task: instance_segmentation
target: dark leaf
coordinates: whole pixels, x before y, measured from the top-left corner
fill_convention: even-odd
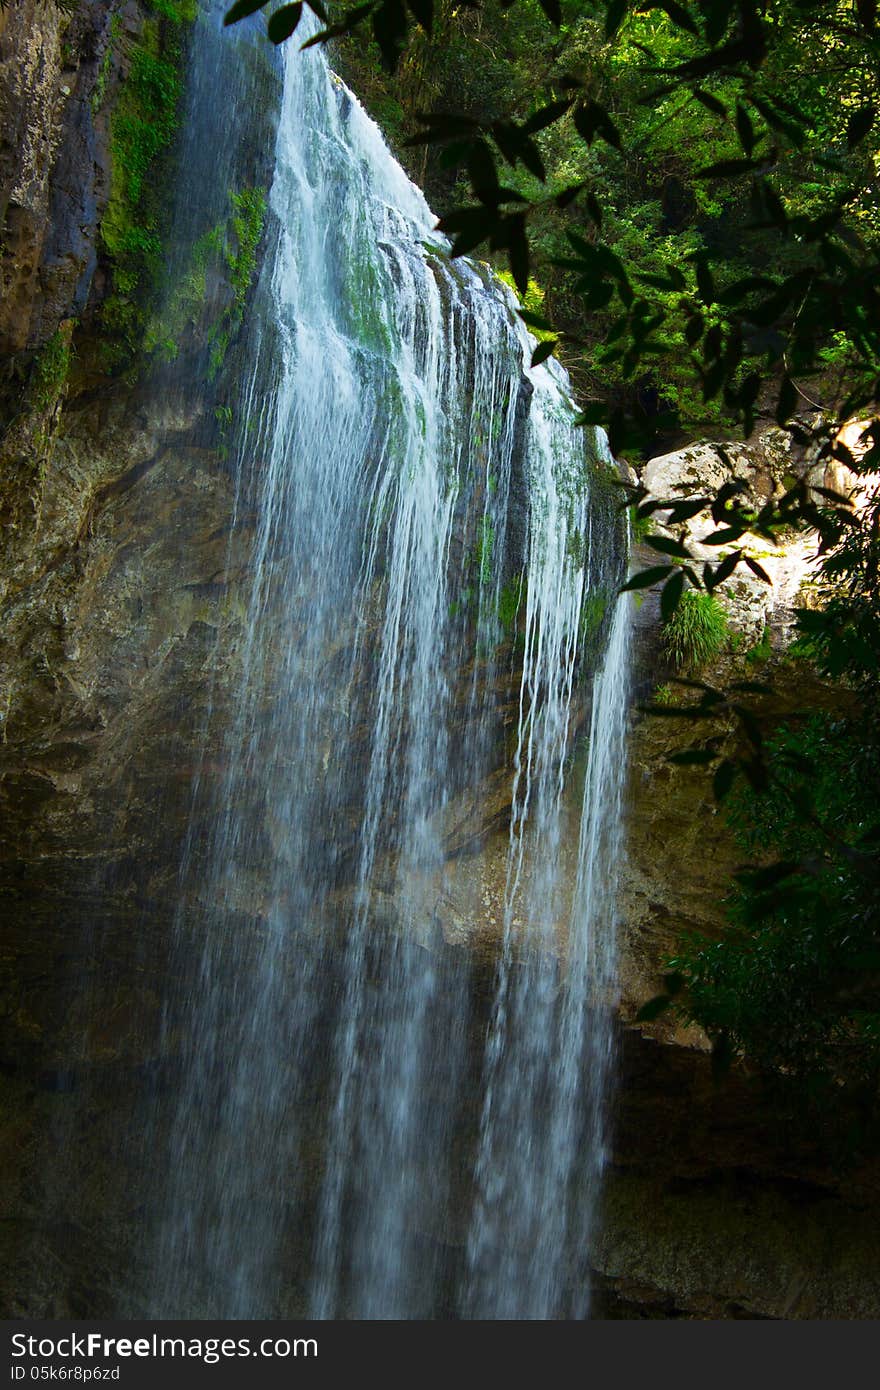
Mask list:
[[[526,120],[520,128],[527,134],[533,134],[544,129],[556,121],[572,107],[572,99],[554,101],[541,108]]]
[[[774,864],[761,868],[738,871],[734,876],[737,881],[756,892],[766,891],[776,886],[785,879],[800,871],[802,866],[798,863],[793,861],[780,861]]]
[[[711,1058],[711,1064],[713,1075],[717,1078],[724,1076],[730,1071],[733,1059],[733,1048],[728,1032],[722,1032],[713,1040]]]
[[[668,761],[677,765],[706,765],[715,761],[718,755],[713,750],[692,748],[670,755]]]
[[[487,143],[483,140],[475,140],[469,147],[467,158],[467,167],[473,189],[481,201],[496,202],[499,182],[492,153]]]
[[[645,536],[645,544],[651,548],[661,553],[683,559],[691,558],[690,552],[682,542],[672,538],[656,535]]]
[[[732,178],[749,171],[758,169],[764,165],[764,159],[737,158],[719,161],[696,172],[694,177],[699,179]]]
[[[297,29],[302,13],[302,3],[294,3],[284,6],[273,13],[269,19],[267,28],[268,36],[273,43],[278,44],[284,41]]]
[[[562,21],[562,13],[560,0],[538,0],[543,11],[554,26],[559,27]]]
[[[557,207],[563,209],[569,206],[578,196],[583,190],[585,186],[582,182],[569,186],[556,195],[554,200]]]
[[[531,367],[535,367],[539,365],[552,355],[558,343],[558,339],[553,338],[539,343],[533,351],[531,359]]]
[[[608,407],[603,403],[594,403],[585,407],[574,420],[574,424],[578,426],[591,425],[602,425],[606,423],[608,416]]]
[[[776,421],[783,426],[789,418],[794,413],[797,402],[797,391],[790,377],[786,374],[781,382],[776,411]]]
[[[701,257],[695,261],[696,280],[699,290],[704,302],[709,305],[715,301],[715,289],[713,276],[706,260]]]
[[[432,34],[433,18],[433,0],[407,0],[408,7],[418,22],[428,35]]]
[[[267,0],[237,0],[226,13],[223,21],[225,26],[232,25],[262,8]]]
[[[723,559],[715,570],[712,579],[711,588],[713,589],[719,586],[733,573],[742,557],[742,550],[737,550]]]
[[[655,9],[662,9],[669,17],[675,26],[697,36],[699,31],[695,22],[686,9],[675,0],[645,0],[638,8],[638,13],[649,13]]]
[[[519,316],[529,327],[537,329],[540,331],[554,331],[552,323],[540,316],[524,309],[519,309]]]
[[[715,531],[701,539],[702,544],[710,546],[718,546],[730,544],[741,538],[744,528],[736,526],[731,526]]]
[[[729,25],[734,12],[734,0],[703,0],[701,7],[703,17],[704,31],[707,42],[713,47],[720,43]]]
[[[679,570],[670,577],[663,589],[661,596],[661,618],[664,623],[670,621],[678,606],[683,592],[684,584],[684,573]]]
[[[675,288],[682,291],[686,289],[686,278],[678,266],[671,264],[667,264],[665,268]]]
[[[727,116],[727,109],[723,102],[709,92],[699,88],[695,88],[692,93],[693,97],[709,110],[715,114],[723,118]]]
[[[737,715],[750,742],[755,749],[760,749],[763,744],[763,735],[753,710],[747,706],[736,704],[731,707]]]
[[[674,567],[670,565],[653,567],[640,571],[628,579],[621,587],[621,592],[649,587],[667,577]]]
[[[574,123],[580,135],[589,145],[597,136],[616,149],[622,148],[619,134],[605,107],[594,101],[576,106],[574,114]]]
[[[718,765],[713,776],[713,793],[716,801],[722,801],[729,791],[736,776],[736,767],[729,759],[725,759]]]
[[[854,147],[864,139],[870,132],[874,124],[876,113],[876,107],[872,103],[853,114],[848,123],[847,130],[847,143],[850,149]]]
[[[497,216],[493,210],[482,207],[457,210],[440,220],[437,225],[438,230],[454,235],[453,257],[464,254],[476,247],[488,237],[498,222]]]
[[[766,583],[772,584],[770,577],[761,565],[755,560],[748,556],[744,556],[745,562],[748,567],[755,575]]]
[[[513,216],[508,219],[509,227],[509,234],[507,243],[510,268],[518,291],[523,296],[527,293],[529,273],[529,251],[525,228],[525,222],[523,216]]]
[[[746,40],[740,38],[731,40],[720,48],[686,61],[664,71],[683,80],[702,77],[707,74],[716,73],[728,65],[734,66],[744,60],[748,61],[754,52],[753,46]]]
[[[635,1017],[635,1022],[651,1022],[669,1007],[672,1002],[671,996],[667,994],[661,994],[654,997],[646,1002],[639,1010]]]
[[[407,30],[406,14],[402,0],[380,0],[372,14],[373,34],[380,51],[383,66],[390,74],[395,71]]]
[[[736,104],[736,125],[738,137],[746,155],[750,157],[757,141],[757,136],[750,118],[746,110],[740,102]]]
[[[685,328],[684,337],[689,346],[694,346],[701,336],[704,328],[704,320],[702,315],[698,314],[694,314],[689,319]]]
[[[703,497],[672,504],[669,508],[668,522],[670,525],[683,523],[704,511],[708,507],[710,499]]]
[[[615,35],[627,13],[628,5],[628,0],[608,0],[605,11],[605,39],[610,39]]]

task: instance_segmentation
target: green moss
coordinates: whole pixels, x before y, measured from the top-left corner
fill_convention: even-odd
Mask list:
[[[376,268],[373,258],[375,253],[372,244],[358,237],[349,246],[341,268],[345,276],[345,301],[349,316],[352,336],[365,347],[383,355],[391,352],[393,347],[393,335],[384,312],[381,295],[377,293]]]
[[[149,0],[150,9],[175,24],[188,23],[194,22],[198,14],[198,0]]]
[[[256,269],[257,253],[266,215],[266,193],[261,187],[229,191],[229,211],[219,222],[204,233],[193,246],[186,270],[179,274],[161,311],[153,316],[143,336],[146,353],[155,353],[167,361],[174,361],[188,329],[204,328],[209,310],[207,300],[209,271],[219,272],[231,287],[234,295],[207,329],[207,340],[210,348],[208,371],[209,379],[213,380],[221,370],[230,342],[242,323],[248,292]]]
[[[587,560],[588,548],[587,541],[578,527],[574,526],[568,533],[566,540],[566,553],[576,569],[583,569]]]
[[[60,328],[47,342],[34,359],[30,387],[30,406],[42,415],[52,409],[60,397],[67,380],[72,355],[68,335]]]
[[[256,269],[257,251],[265,221],[266,207],[266,192],[260,188],[248,188],[237,192],[230,192],[231,214],[224,232],[217,228],[209,236],[208,245],[220,250],[229,282],[234,292],[232,304],[227,307],[208,333],[211,349],[208,374],[211,381],[215,378],[223,365],[230,342],[242,324],[248,291]]]
[[[765,625],[760,642],[745,653],[745,661],[753,666],[766,662],[771,656],[771,637],[769,625]]]
[[[663,629],[663,642],[666,653],[675,668],[682,671],[697,669],[704,665],[721,650],[727,640],[728,628],[726,615],[714,595],[691,589],[684,592],[674,613]]]
[[[167,215],[167,159],[179,126],[182,85],[182,49],[179,28],[190,16],[191,6],[165,0],[154,5],[159,17],[146,21],[139,40],[131,49],[129,67],[110,120],[111,187],[100,230],[101,240],[113,273],[113,290],[101,310],[102,325],[108,337],[104,353],[105,365],[115,367],[135,358],[141,348],[163,261],[162,231]],[[93,98],[93,109],[103,101],[118,28],[112,33]]]
[[[607,614],[609,602],[609,596],[607,591],[600,589],[588,593],[584,596],[581,607],[580,620],[580,642],[582,648],[589,648],[595,641]]]
[[[97,115],[103,105],[106,93],[106,88],[112,66],[114,54],[121,30],[121,22],[118,15],[112,15],[110,22],[109,33],[106,48],[102,58],[91,99],[91,107],[93,115]]]
[[[497,601],[497,615],[499,623],[505,638],[509,639],[514,635],[519,614],[525,602],[526,596],[527,579],[525,571],[521,571],[515,578],[502,588]]]
[[[494,524],[490,515],[487,511],[482,516],[478,532],[474,555],[474,561],[479,577],[479,583],[481,587],[487,586],[492,580],[493,568],[493,557],[495,537]]]

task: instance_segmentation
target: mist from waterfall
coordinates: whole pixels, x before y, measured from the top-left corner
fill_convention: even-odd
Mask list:
[[[614,868],[621,851],[628,620],[615,595],[623,560],[603,435],[580,429],[562,368],[528,366],[533,345],[508,293],[487,267],[451,259],[428,206],[321,52],[287,46],[264,259],[242,360],[231,464],[236,470],[236,545],[245,537],[251,561],[235,656],[242,674],[218,778],[196,779],[176,930],[176,970],[163,1047],[175,1060],[176,1086],[159,1101],[152,1127],[161,1150],[147,1313],[167,1317],[566,1317],[588,1312],[589,1237],[606,1145],[604,1115],[614,984]],[[503,919],[484,1003],[469,947],[450,942],[444,912],[452,837],[477,789],[511,760]]]

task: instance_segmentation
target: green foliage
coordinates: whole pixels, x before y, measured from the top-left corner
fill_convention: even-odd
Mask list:
[[[112,114],[110,127],[111,183],[109,200],[100,227],[101,239],[113,272],[113,291],[102,307],[106,364],[111,367],[126,364],[138,355],[162,266],[161,229],[167,212],[162,173],[164,162],[177,134],[182,87],[180,72],[182,52],[176,29],[185,17],[184,6],[171,5],[173,20],[162,9],[162,18],[145,23],[140,42],[130,48],[128,72]],[[113,57],[106,58],[105,80]],[[99,72],[100,98],[104,94]]]
[[[875,791],[880,773],[880,746],[865,744],[864,731],[854,722],[822,714],[782,728],[767,744],[771,780],[761,795],[744,782],[731,794],[728,814],[742,848],[750,854],[778,854],[779,865],[740,875],[730,905],[731,930],[718,942],[691,934],[668,966],[680,979],[679,1012],[767,1069],[781,1072],[827,1102],[841,1088],[875,1087],[880,1073],[880,939],[878,935],[879,879],[871,872],[865,850],[880,838],[880,806]],[[850,846],[863,845],[862,859],[852,856]]]
[[[555,334],[568,365],[600,404],[616,450],[641,447],[682,420],[693,430],[751,428],[769,407],[783,423],[799,409],[801,383],[842,419],[877,400],[880,353],[880,220],[873,191],[880,81],[875,7],[859,5],[850,24],[835,0],[807,0],[762,7],[736,0],[639,7],[521,0],[472,12],[448,3],[407,8],[395,0],[371,0],[341,12],[315,42],[333,37],[376,100],[393,96],[404,111],[413,170],[454,204],[439,224],[453,239],[456,256],[487,244],[524,296],[533,277],[545,287],[543,332]],[[246,2],[230,11],[230,22],[251,10]]]
[[[666,653],[676,670],[684,672],[696,670],[706,665],[723,647],[728,637],[728,625],[724,611],[714,595],[691,589],[683,591],[678,606],[663,628],[663,643]]]
[[[727,799],[729,818],[743,849],[762,865],[738,874],[729,909],[730,929],[719,941],[690,935],[669,965],[676,989],[661,998],[681,1016],[704,1026],[726,1058],[741,1053],[793,1089],[810,1112],[836,1123],[842,1109],[866,1131],[877,1124],[880,1059],[880,805],[875,794],[880,774],[880,540],[880,497],[871,490],[844,523],[833,506],[818,519],[826,529],[821,578],[836,584],[826,608],[798,612],[800,661],[808,654],[822,675],[837,682],[850,712],[843,716],[826,713],[785,725],[767,737],[766,719],[743,701],[743,695],[767,693],[766,687],[743,681],[726,694],[707,686],[690,712],[704,722],[719,714],[737,716],[746,747],[741,754],[720,759],[710,748],[688,750],[694,761],[715,762],[715,795]],[[880,428],[870,426],[861,441],[875,449]],[[870,448],[855,467],[877,467]]]
[[[540,326],[545,310],[545,292],[534,277],[529,278],[525,292],[520,296],[510,271],[496,270],[497,277],[516,293],[522,309],[526,314],[526,321],[534,337],[540,342],[556,340],[554,332]]]
[[[764,625],[761,640],[745,653],[745,661],[752,666],[762,664],[770,658],[772,652],[771,643],[771,634],[769,626]]]
[[[29,404],[37,413],[45,414],[55,406],[66,384],[71,362],[71,348],[68,334],[59,328],[39,352],[34,360],[29,391]]]

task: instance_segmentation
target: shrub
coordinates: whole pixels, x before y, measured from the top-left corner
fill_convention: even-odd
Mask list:
[[[727,617],[714,595],[691,589],[684,592],[675,611],[663,627],[663,642],[666,653],[675,668],[681,671],[696,669],[704,665],[721,650],[728,636]]]

